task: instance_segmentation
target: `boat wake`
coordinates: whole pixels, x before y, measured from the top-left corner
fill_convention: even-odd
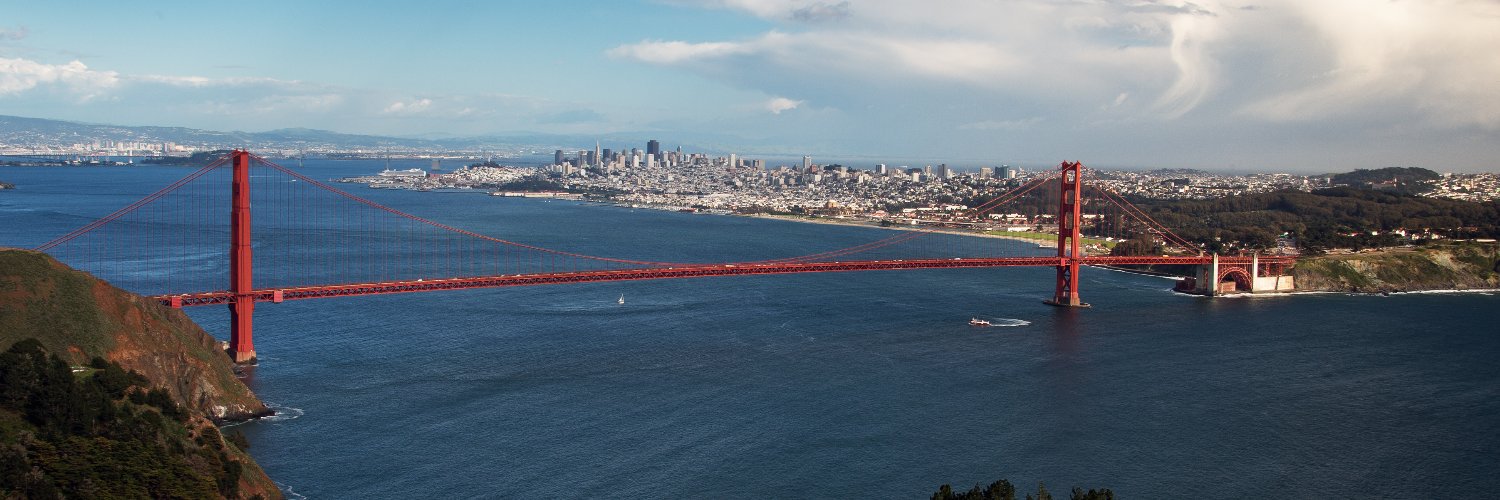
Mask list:
[[[1030,325],[1032,323],[1025,320],[1010,318],[991,318],[986,320],[989,324],[981,326],[994,327],[1018,327]]]

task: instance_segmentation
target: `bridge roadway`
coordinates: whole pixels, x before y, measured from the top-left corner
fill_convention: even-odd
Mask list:
[[[1033,257],[923,259],[821,262],[717,264],[696,266],[647,268],[412,280],[262,289],[257,289],[246,296],[257,302],[279,302],[294,300],[468,289],[616,281],[825,272],[1000,267],[1052,267],[1068,264],[1068,259],[1055,256]],[[1154,264],[1205,265],[1213,260],[1208,256],[1173,257],[1163,256],[1090,256],[1079,259],[1081,265],[1139,265]],[[152,296],[151,299],[172,307],[202,306],[234,303],[240,300],[230,291],[206,292]],[[1220,265],[1250,265],[1252,257],[1219,257]],[[1294,257],[1268,256],[1259,258],[1262,264],[1291,264]]]

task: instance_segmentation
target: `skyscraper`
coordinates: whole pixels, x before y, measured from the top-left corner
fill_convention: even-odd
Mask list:
[[[656,140],[648,140],[647,147],[647,155],[655,157],[659,160],[661,159],[661,154],[660,143]]]
[[[803,170],[810,170],[812,166],[812,160],[810,156],[803,156]]]
[[[596,146],[593,152],[592,160],[593,160],[591,164],[597,166],[602,165],[603,159],[601,153],[600,144],[598,140],[596,140]]]
[[[560,165],[563,164],[565,158],[565,154],[563,150],[559,149],[555,151],[554,158],[554,164]]]

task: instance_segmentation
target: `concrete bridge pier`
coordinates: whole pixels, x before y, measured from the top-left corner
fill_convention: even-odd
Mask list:
[[[1253,254],[1249,263],[1222,263],[1219,255],[1214,254],[1210,263],[1198,266],[1196,275],[1179,281],[1175,289],[1180,292],[1212,296],[1246,293],[1282,293],[1294,291],[1295,287],[1293,276],[1284,273],[1283,269],[1274,269],[1270,266],[1262,267],[1258,254]]]

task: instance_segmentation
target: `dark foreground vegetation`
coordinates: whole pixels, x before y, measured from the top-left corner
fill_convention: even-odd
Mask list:
[[[1007,480],[1001,479],[983,488],[976,484],[972,489],[962,492],[955,492],[950,485],[944,484],[930,498],[934,500],[1017,500],[1016,488]],[[1106,488],[1097,490],[1093,489],[1085,490],[1074,486],[1069,497],[1070,500],[1114,500],[1115,496],[1112,491]],[[1053,494],[1047,490],[1044,484],[1039,484],[1036,495],[1025,493],[1023,498],[1029,500],[1053,500]]]
[[[225,440],[215,427],[177,404],[165,389],[151,389],[145,377],[99,357],[77,372],[57,356],[48,354],[36,339],[18,341],[0,356],[0,498],[238,498],[243,465],[236,457],[243,456],[244,438],[236,434]]]

